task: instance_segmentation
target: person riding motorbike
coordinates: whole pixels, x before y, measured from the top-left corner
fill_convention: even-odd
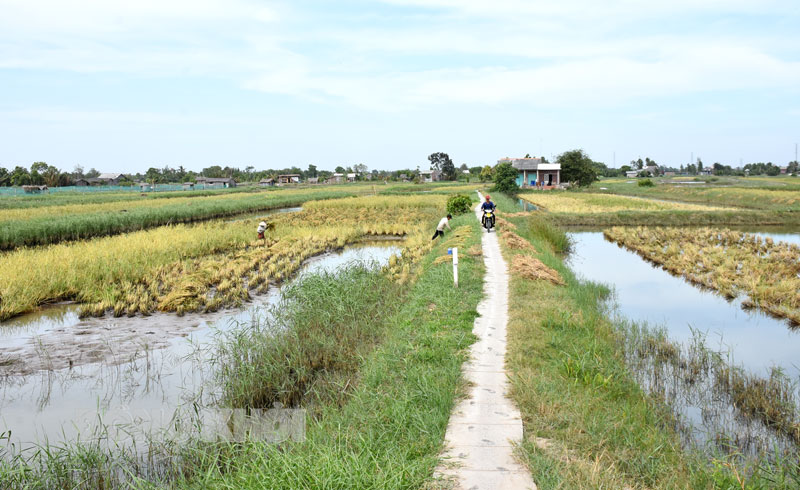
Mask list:
[[[485,197],[485,202],[481,204],[481,209],[483,212],[482,221],[482,225],[485,225],[486,213],[488,210],[494,213],[496,209],[496,205],[491,200],[490,195],[487,194]],[[494,216],[492,216],[492,220],[492,225],[494,225]]]

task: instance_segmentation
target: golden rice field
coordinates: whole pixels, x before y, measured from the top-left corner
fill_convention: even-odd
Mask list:
[[[776,317],[786,318],[800,325],[800,247],[747,233],[723,229],[701,228],[615,227],[604,231],[605,237],[655,263],[674,275],[683,277],[692,282],[717,291],[728,298],[747,295],[744,305],[757,307]]]
[[[116,315],[131,315],[156,311],[208,311],[241,303],[252,293],[265,291],[269,284],[279,282],[297,270],[306,258],[375,235],[402,235],[407,237],[402,255],[391,262],[388,271],[400,281],[409,280],[411,272],[410,264],[430,248],[428,232],[432,222],[444,211],[446,198],[443,194],[418,196],[381,196],[349,198],[307,202],[303,211],[270,216],[276,226],[262,242],[254,236],[258,218],[233,222],[208,222],[196,225],[166,226],[127,234],[43,247],[18,249],[0,255],[0,319],[31,311],[44,304],[65,300],[73,300],[84,304],[84,314],[100,315],[111,312]]]
[[[610,213],[620,211],[663,211],[668,210],[697,211],[709,211],[729,209],[725,208],[674,202],[668,202],[636,197],[594,193],[539,192],[538,192],[534,193],[520,194],[519,197],[547,211],[557,213]]]

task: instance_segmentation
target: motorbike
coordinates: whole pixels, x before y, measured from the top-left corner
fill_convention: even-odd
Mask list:
[[[495,221],[494,212],[491,210],[484,210],[483,219],[483,225],[489,234],[495,225]]]

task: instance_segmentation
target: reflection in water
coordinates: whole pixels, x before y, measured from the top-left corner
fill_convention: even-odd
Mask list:
[[[213,384],[208,382],[213,375],[207,368],[214,334],[252,321],[267,314],[268,307],[279,300],[279,288],[272,288],[268,294],[257,298],[245,309],[228,311],[215,316],[213,321],[203,321],[189,336],[171,338],[166,348],[154,350],[143,342],[140,349],[122,354],[124,358],[102,363],[87,364],[69,369],[42,371],[26,376],[5,376],[0,379],[0,434],[11,430],[15,450],[27,448],[35,441],[73,441],[85,434],[85,425],[77,423],[92,413],[103,419],[103,414],[173,412],[181,407],[213,407],[219,395],[211,391]],[[401,251],[394,241],[354,245],[339,252],[322,254],[309,260],[301,270],[300,276],[322,271],[332,271],[354,261],[365,261],[379,266],[387,263],[390,256]],[[36,317],[37,324],[31,328],[36,332],[50,319],[67,322],[71,317],[67,314]],[[152,318],[138,317],[130,320],[146,323]],[[0,338],[3,346],[10,337]],[[108,318],[109,326],[118,319]],[[167,416],[163,423],[170,423]]]
[[[529,202],[519,198],[518,203],[520,207],[521,207],[523,211],[534,211],[539,210],[537,206]]]

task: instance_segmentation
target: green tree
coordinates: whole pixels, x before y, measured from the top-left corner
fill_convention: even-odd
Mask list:
[[[570,182],[582,187],[587,186],[597,180],[597,174],[593,164],[595,164],[584,151],[580,149],[569,151],[563,153],[557,157],[556,162],[561,165],[561,180]]]
[[[309,164],[307,172],[307,176],[310,177],[317,177],[318,173],[317,166],[313,165],[314,164]]]
[[[429,160],[431,169],[439,170],[444,171],[443,165],[448,162],[450,166],[454,164],[447,153],[437,152],[429,155],[428,160]]]
[[[485,166],[484,166],[480,173],[480,178],[481,182],[485,182],[490,181],[493,179],[494,171],[492,167],[488,165],[487,165]]]
[[[494,175],[494,183],[493,192],[501,192],[509,194],[514,194],[520,189],[516,182],[518,175],[518,170],[514,168],[510,162],[505,162],[500,164],[495,168]]]
[[[455,166],[452,161],[448,157],[448,159],[442,162],[441,165],[442,178],[445,180],[452,181],[456,179],[456,170]]]

